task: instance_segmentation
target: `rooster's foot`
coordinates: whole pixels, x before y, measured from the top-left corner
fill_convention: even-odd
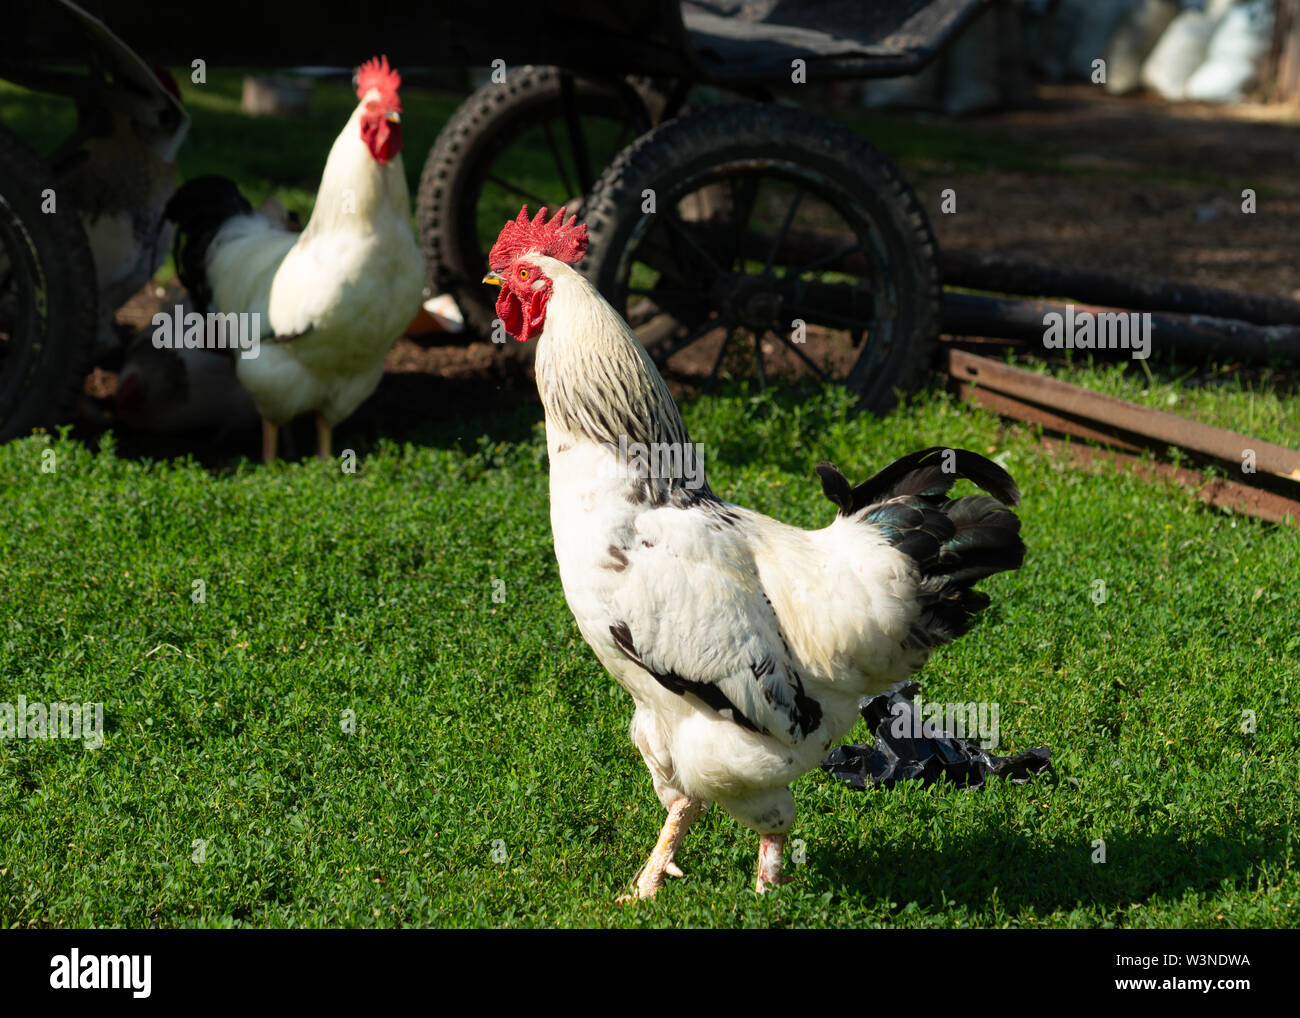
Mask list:
[[[651,865],[650,860],[645,864],[634,879],[636,886],[636,891],[631,894],[622,895],[615,899],[615,903],[619,905],[628,904],[638,900],[652,898],[663,885],[663,875],[675,878],[682,878],[686,875],[679,866],[670,859],[663,867],[662,872],[658,880],[643,880]]]
[[[635,889],[632,894],[620,896],[615,903],[622,904],[653,897],[663,885],[665,875],[676,877],[685,876],[673,859],[690,825],[703,811],[706,805],[704,801],[683,796],[672,803],[657,843],[649,858],[635,877]]]

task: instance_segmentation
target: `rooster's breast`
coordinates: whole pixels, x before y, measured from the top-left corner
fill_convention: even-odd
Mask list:
[[[332,426],[350,415],[376,388],[382,376],[384,356],[417,311],[424,281],[422,261],[409,229],[394,232],[386,244],[382,235],[363,237],[332,235],[294,245],[275,275],[270,292],[268,321],[258,357],[238,361],[238,374],[263,416],[280,424],[307,411],[319,411]]]
[[[409,228],[361,236],[342,233],[310,238],[290,252],[271,286],[270,321],[276,334],[304,334],[302,341],[294,341],[295,351],[308,369],[325,374],[356,374],[369,368],[386,353],[418,310],[423,286],[423,261]]]

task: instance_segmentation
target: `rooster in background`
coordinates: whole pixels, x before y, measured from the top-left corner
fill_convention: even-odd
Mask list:
[[[330,149],[312,217],[299,234],[253,210],[231,181],[218,177],[201,177],[182,186],[167,205],[167,216],[178,224],[176,266],[197,307],[222,312],[260,313],[263,332],[258,357],[237,357],[236,372],[263,417],[263,460],[275,459],[279,427],[306,411],[315,412],[319,457],[331,456],[332,428],[352,413],[379,386],[385,354],[420,307],[424,277],[423,262],[410,225],[409,196],[402,160],[400,76],[378,57],[359,68],[357,93],[360,103]]]
[[[797,529],[718,498],[695,469],[686,481],[620,463],[620,449],[659,444],[685,458],[693,450],[683,420],[657,369],[625,322],[572,266],[587,246],[586,227],[541,213],[530,223],[526,209],[502,231],[490,254],[487,281],[502,287],[495,310],[508,331],[522,341],[537,336],[536,379],[545,412],[554,544],[566,600],[587,643],[636,703],[630,730],[668,815],[655,848],[635,880],[635,898],[651,897],[667,875],[681,875],[674,858],[689,825],[713,801],[760,836],[756,890],[780,883],[784,842],[796,812],[789,784],[818,763],[858,719],[858,701],[918,672],[933,648],[967,633],[990,598],[972,587],[979,579],[1020,566],[1025,552],[1013,512],[1020,493],[1004,469],[972,452],[934,447],[903,457],[855,488],[830,463],[817,466],[824,493],[839,511],[830,526],[816,532]],[[993,495],[946,496],[957,478],[968,478]]]

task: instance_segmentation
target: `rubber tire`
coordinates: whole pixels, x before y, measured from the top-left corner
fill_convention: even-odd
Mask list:
[[[896,280],[899,313],[897,334],[882,369],[870,377],[853,378],[864,369],[861,358],[845,383],[860,396],[859,406],[878,414],[891,410],[899,395],[920,388],[931,368],[938,348],[941,290],[936,244],[918,197],[884,156],[853,131],[795,108],[768,104],[746,103],[711,107],[665,122],[622,151],[594,187],[586,219],[590,241],[587,255],[579,267],[607,298],[616,292],[620,261],[643,214],[640,209],[645,188],[665,195],[673,185],[716,165],[734,160],[777,159],[818,172],[863,210],[882,236],[890,277]]]
[[[455,298],[469,328],[482,337],[490,335],[495,317],[495,292],[480,282],[487,267],[477,245],[476,211],[465,195],[477,162],[503,137],[520,125],[530,126],[540,122],[540,112],[559,103],[561,92],[560,71],[555,67],[530,65],[511,69],[504,84],[488,83],[471,94],[442,129],[426,160],[419,185],[417,211],[419,239],[426,263],[427,283],[432,294],[449,293]],[[625,101],[612,89],[578,78],[574,87],[581,114],[627,115]],[[636,89],[644,104],[648,100],[645,87]]]
[[[0,126],[0,242],[13,259],[18,283],[29,297],[26,320],[18,322],[0,373],[0,442],[31,433],[34,428],[51,428],[69,420],[91,362],[97,326],[97,287],[92,255],[79,217],[43,160],[15,135]],[[53,188],[58,206],[53,214],[42,213],[42,192]],[[42,298],[46,311],[43,320],[36,308]]]

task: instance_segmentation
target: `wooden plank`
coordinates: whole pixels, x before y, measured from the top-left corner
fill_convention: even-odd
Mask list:
[[[1014,418],[1074,437],[1116,447],[1132,452],[1141,452],[1143,447],[1090,424],[979,386],[973,383],[963,382],[959,384],[959,394],[965,401],[972,402],[1000,415]]]
[[[1086,418],[1136,435],[1181,447],[1219,460],[1240,471],[1245,450],[1254,450],[1256,471],[1300,484],[1300,451],[1278,445],[1162,411],[1152,410],[1122,399],[1102,394],[958,350],[949,351],[949,374],[960,382],[974,384],[1017,399],[1081,418]]]

